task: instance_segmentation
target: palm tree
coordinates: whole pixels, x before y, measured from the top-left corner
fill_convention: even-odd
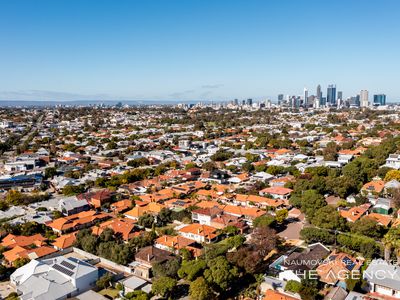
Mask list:
[[[385,235],[382,241],[385,247],[385,250],[384,257],[386,261],[389,261],[390,259],[392,249],[395,248],[396,250],[396,256],[398,260],[399,264],[400,262],[400,228],[396,227],[398,228],[391,228]]]

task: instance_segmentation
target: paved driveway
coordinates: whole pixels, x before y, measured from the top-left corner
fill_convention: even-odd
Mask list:
[[[2,281],[4,282],[0,282],[0,299],[3,299],[7,297],[11,292],[15,292],[15,289],[9,286],[10,281]]]

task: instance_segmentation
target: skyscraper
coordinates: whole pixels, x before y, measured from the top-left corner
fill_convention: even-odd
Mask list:
[[[376,105],[386,105],[386,95],[384,94],[377,94],[373,96],[373,104]]]
[[[360,93],[360,101],[361,107],[368,107],[369,105],[369,100],[368,91],[366,90],[361,90]]]
[[[318,97],[316,98],[320,100],[322,98],[322,94],[321,87],[319,84],[317,87],[316,97]]]
[[[343,92],[342,91],[338,91],[337,94],[337,99],[339,99],[343,100]]]
[[[327,92],[327,104],[331,105],[335,105],[336,103],[336,85],[328,85]]]
[[[304,107],[308,107],[308,92],[307,88],[304,88],[304,92],[303,96],[304,100]]]

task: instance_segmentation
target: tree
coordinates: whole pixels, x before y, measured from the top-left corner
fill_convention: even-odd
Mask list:
[[[198,277],[195,281],[191,282],[189,290],[190,299],[195,300],[203,300],[210,299],[212,296],[212,292],[206,281],[203,277]]]
[[[334,229],[341,230],[345,229],[346,221],[339,213],[335,208],[329,205],[328,205],[318,209],[315,213],[313,218],[311,220],[312,224],[316,226],[321,228],[333,230]]]
[[[62,193],[66,196],[70,196],[82,193],[86,190],[85,189],[83,185],[74,186],[72,185],[67,185],[69,186],[65,186],[62,190]]]
[[[19,268],[30,262],[30,258],[20,257],[18,258],[13,262],[13,266],[16,268]]]
[[[339,149],[338,145],[334,142],[329,142],[323,151],[324,160],[329,161],[336,161],[336,160],[338,156],[338,149]]]
[[[279,209],[281,210],[277,210],[275,214],[275,220],[276,220],[278,224],[282,224],[284,222],[288,215],[288,210],[286,209]]]
[[[45,169],[45,175],[44,173],[45,178],[50,179],[48,178],[53,178],[57,173],[57,172],[56,168],[52,167],[49,167]]]
[[[356,234],[368,236],[374,238],[381,238],[384,230],[383,227],[379,225],[376,221],[370,218],[362,218],[351,224],[350,225],[350,230],[351,232]]]
[[[222,290],[227,290],[230,286],[234,279],[238,276],[238,272],[237,268],[230,265],[226,258],[222,256],[218,256],[207,263],[208,268],[204,272],[204,276],[207,281],[208,282],[218,287]]]
[[[385,235],[382,241],[385,247],[385,252],[384,256],[386,261],[389,261],[393,247],[396,251],[397,261],[400,262],[400,228],[398,227],[392,227]]]
[[[152,283],[152,292],[157,295],[167,298],[172,294],[173,290],[177,283],[178,282],[174,279],[166,276],[162,276],[155,279]]]
[[[108,272],[107,272],[96,281],[96,287],[100,289],[104,289],[109,287],[111,283],[112,278],[112,274]]]
[[[161,277],[166,276],[174,278],[177,277],[178,270],[180,269],[181,265],[180,258],[177,257],[166,261],[162,263],[156,263],[154,264],[152,269],[155,277]]]
[[[304,279],[302,279],[301,286],[299,292],[300,295],[302,300],[315,300],[319,292],[318,287],[318,282],[309,278],[308,274],[305,274]]]
[[[332,232],[331,234],[329,231],[317,228],[310,227],[304,228],[300,231],[300,237],[308,243],[311,243],[320,242],[328,244],[333,244],[335,241],[335,237]]]
[[[197,278],[197,277],[202,275],[202,272],[206,269],[207,265],[205,261],[201,259],[196,259],[198,260],[184,261],[182,264],[179,270],[178,271],[178,276],[187,280],[192,281]]]
[[[394,179],[395,180],[400,181],[400,170],[391,170],[387,172],[385,178],[383,179],[387,182]]]
[[[140,216],[138,220],[138,223],[139,225],[147,228],[151,228],[154,222],[154,217],[150,214],[145,214],[141,216]]]
[[[253,221],[253,226],[256,227],[261,227],[270,226],[275,222],[275,218],[271,215],[267,214],[259,217],[256,217]]]
[[[301,283],[295,280],[288,280],[285,287],[285,291],[288,291],[294,293],[299,293],[299,290],[300,292],[302,286]]]
[[[276,248],[277,242],[277,236],[275,230],[272,229],[268,227],[257,227],[253,229],[249,243],[253,248],[257,252],[264,257],[268,255],[270,251],[271,251]]]
[[[326,205],[326,201],[325,201],[324,197],[315,190],[306,190],[300,197],[300,207],[301,211],[305,213],[308,218],[312,219],[312,218],[317,210],[322,207]]]
[[[124,298],[130,300],[149,300],[150,298],[148,294],[141,290],[137,290],[135,291],[130,292],[126,294],[125,294]]]

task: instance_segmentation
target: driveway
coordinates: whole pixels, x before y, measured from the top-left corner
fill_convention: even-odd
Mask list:
[[[10,281],[3,281],[1,282],[0,283],[0,299],[3,299],[7,297],[11,292],[15,292],[15,289],[10,286],[9,285]]]

